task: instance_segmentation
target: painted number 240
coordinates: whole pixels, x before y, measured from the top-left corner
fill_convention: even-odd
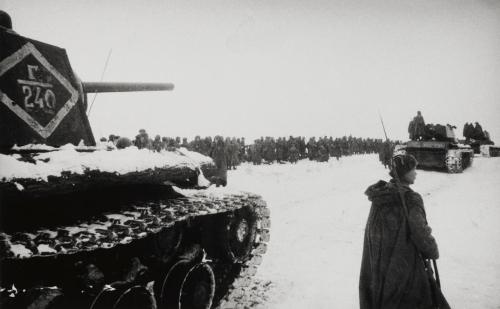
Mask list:
[[[51,89],[43,88],[39,86],[23,85],[22,89],[24,96],[24,105],[26,109],[31,109],[35,108],[35,104],[39,108],[45,111],[50,112],[54,112],[56,105],[56,98],[54,93]]]

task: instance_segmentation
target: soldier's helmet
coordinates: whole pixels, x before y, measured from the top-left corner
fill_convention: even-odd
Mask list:
[[[2,10],[0,10],[0,26],[8,29],[12,29],[12,22],[11,18],[9,14]]]

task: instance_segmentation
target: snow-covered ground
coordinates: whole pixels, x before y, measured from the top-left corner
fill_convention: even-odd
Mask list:
[[[248,291],[249,300],[245,306],[256,308],[358,308],[358,282],[364,229],[370,206],[369,202],[364,194],[366,187],[380,179],[389,179],[387,172],[379,162],[377,155],[360,155],[322,163],[304,160],[295,165],[290,164],[253,166],[246,164],[229,173],[229,187],[254,192],[262,195],[271,209],[272,226],[270,244],[254,283]],[[500,187],[500,158],[488,158],[476,157],[473,166],[461,174],[448,174],[431,171],[418,171],[417,179],[413,189],[423,196],[429,223],[438,242],[441,257],[438,262],[443,290],[452,308],[500,308],[500,202],[497,195]]]

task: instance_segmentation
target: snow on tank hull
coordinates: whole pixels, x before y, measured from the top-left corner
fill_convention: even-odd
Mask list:
[[[443,170],[452,173],[461,173],[463,170],[472,165],[474,154],[473,150],[469,146],[457,144],[446,141],[409,141],[404,145],[398,145],[395,149],[395,155],[404,153],[413,155],[417,159],[418,163],[417,168]]]
[[[102,166],[91,166],[89,156],[100,156],[100,160],[125,154],[121,149],[103,152],[72,152],[67,155],[79,157],[87,165],[80,170],[74,168],[74,159],[64,168],[58,167],[62,172],[58,175],[51,170],[48,176],[35,169],[45,163],[57,165],[58,152],[0,155],[4,163],[14,159],[20,163],[16,174],[2,174],[0,185],[2,216],[0,232],[1,308],[212,308],[224,303],[229,292],[248,285],[266,251],[270,226],[269,211],[265,203],[259,196],[244,192],[232,192],[224,188],[195,189],[208,178],[218,177],[212,162],[206,160],[195,167],[192,159],[179,154],[181,160],[172,165],[144,167],[134,171],[106,172]],[[158,155],[172,159],[171,153],[158,154],[148,151],[134,150],[153,162]],[[25,167],[37,177],[23,178]]]

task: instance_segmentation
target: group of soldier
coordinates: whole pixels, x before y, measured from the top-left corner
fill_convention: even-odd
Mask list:
[[[112,141],[118,149],[134,145],[140,149],[145,148],[155,151],[167,150],[172,151],[181,147],[194,151],[213,158],[217,165],[224,165],[229,169],[235,169],[241,162],[249,162],[255,165],[288,162],[295,163],[299,160],[307,158],[312,161],[327,162],[332,157],[338,160],[343,156],[349,156],[355,154],[378,153],[380,161],[385,167],[389,166],[395,144],[401,142],[385,141],[379,139],[348,137],[335,138],[326,136],[318,138],[310,137],[306,143],[306,137],[280,137],[276,139],[268,136],[257,139],[251,144],[246,144],[245,138],[225,137],[218,135],[213,138],[209,136],[202,138],[198,136],[189,142],[187,138],[162,137],[158,135],[151,139],[145,129],[140,129],[134,140],[113,135],[110,135],[108,139],[103,138],[102,141]],[[419,111],[410,123],[408,130],[411,140],[446,139],[446,130],[448,126],[452,129],[456,127],[448,125],[446,126],[426,124],[422,115]],[[476,121],[475,126],[466,122],[464,126],[463,134],[467,141],[471,139],[478,140],[489,139],[489,135]]]
[[[465,123],[464,127],[463,128],[463,135],[466,139],[467,142],[471,140],[471,139],[479,141],[483,141],[484,140],[489,141],[490,139],[490,134],[485,129],[483,132],[482,126],[477,122],[476,121],[474,126],[472,123]]]
[[[381,144],[378,152],[380,161],[384,166],[386,168],[390,168],[391,161],[393,157],[395,145],[401,142],[386,141]]]
[[[421,140],[434,140],[445,141],[454,135],[448,132],[457,127],[448,124],[445,126],[438,124],[426,124],[422,115],[420,111],[418,111],[416,116],[410,121],[408,129],[409,136],[410,140],[418,141]]]
[[[218,135],[213,138],[209,136],[202,138],[198,136],[189,142],[187,138],[176,138],[156,136],[151,139],[145,129],[140,129],[134,140],[114,135],[110,135],[108,139],[104,138],[100,141],[109,141],[114,143],[118,149],[134,145],[140,149],[146,148],[155,151],[167,150],[171,151],[181,147],[212,157],[217,162],[224,163],[228,169],[234,169],[242,162],[250,162],[255,165],[288,162],[295,163],[299,160],[307,158],[312,161],[327,162],[332,157],[338,160],[343,156],[349,156],[354,154],[377,153],[382,153],[381,158],[387,157],[383,151],[388,148],[381,139],[359,138],[348,136],[337,138],[324,136],[317,139],[313,137],[309,138],[307,142],[305,137],[280,137],[276,139],[272,137],[262,137],[256,140],[251,144],[246,144],[245,138],[225,137]]]
[[[225,165],[229,169],[235,169],[241,162],[249,162],[255,165],[288,162],[295,163],[299,160],[307,158],[312,161],[327,162],[332,157],[338,160],[343,156],[349,156],[355,154],[378,153],[380,162],[385,166],[389,166],[395,144],[401,142],[385,141],[380,139],[362,138],[347,136],[336,138],[324,136],[319,138],[311,137],[306,141],[305,137],[298,136],[280,137],[276,139],[272,137],[261,137],[250,144],[246,144],[245,138],[225,137],[218,135],[213,138],[209,136],[202,138],[198,136],[189,142],[187,138],[174,137],[162,137],[158,134],[152,139],[145,130],[141,129],[134,140],[113,135],[110,135],[108,139],[103,138],[102,141],[112,141],[118,149],[134,145],[140,149],[145,148],[155,151],[168,150],[172,151],[181,147],[194,151],[213,158],[218,165]],[[420,111],[411,121],[408,130],[411,140],[447,140],[447,130],[451,130],[456,127],[449,125],[444,126],[440,125],[426,124]],[[489,133],[483,130],[480,124],[476,122],[474,126],[468,123],[464,125],[463,134],[467,141],[472,140],[489,140]]]
[[[444,141],[448,140],[450,135],[455,136],[450,132],[457,127],[448,124],[444,125],[436,124],[426,124],[420,111],[418,111],[416,116],[409,123],[408,131],[410,140],[433,140]],[[476,121],[475,124],[469,123],[465,123],[463,130],[463,135],[467,144],[470,140],[482,141],[490,141],[490,136],[488,131],[482,129],[481,125]]]

